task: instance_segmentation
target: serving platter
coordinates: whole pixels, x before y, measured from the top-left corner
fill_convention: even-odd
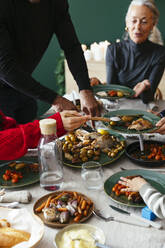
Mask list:
[[[129,201],[125,195],[116,196],[112,191],[112,189],[117,182],[119,181],[120,177],[124,177],[131,176],[140,175],[144,177],[147,181],[149,183],[160,192],[163,194],[165,194],[165,175],[155,172],[146,170],[139,169],[135,170],[127,170],[118,172],[114,174],[105,181],[104,185],[104,189],[106,193],[114,202],[131,207],[143,207],[146,205],[142,203],[141,204],[135,203],[131,201]]]
[[[37,171],[32,170],[30,167],[31,164],[34,164],[34,162],[30,161],[19,161],[15,160],[17,161],[12,161],[0,164],[0,187],[11,189],[16,188],[27,186],[35,183],[39,181],[39,172]],[[19,182],[14,183],[13,184],[11,180],[7,180],[7,181],[3,179],[3,175],[5,174],[6,170],[10,170],[13,172],[21,172],[22,176],[22,178],[17,181]],[[18,163],[17,164],[21,163],[25,163],[25,167],[17,170],[15,168],[11,168],[9,165],[14,162]]]
[[[101,153],[98,161],[96,162],[99,162],[102,166],[106,166],[110,164],[115,162],[117,160],[124,154],[125,150],[123,147],[123,150],[119,151],[117,155],[114,157],[110,157],[106,154],[102,152]],[[80,169],[82,167],[82,163],[84,162],[74,163],[76,164],[71,163],[71,161],[67,160],[64,156],[63,154],[63,164],[69,167]],[[110,130],[106,130],[109,134],[115,136],[120,141],[124,141],[125,143],[125,138],[120,134],[116,132]],[[90,160],[91,159],[87,160],[90,161]]]
[[[165,165],[165,142],[158,141],[154,140],[143,140],[144,148],[144,154],[141,154],[140,149],[140,143],[137,141],[130,144],[126,147],[125,152],[126,156],[134,163],[140,166],[146,167],[146,168],[162,166],[163,165]],[[154,148],[155,148],[159,146],[161,147],[161,150],[163,154],[163,157],[159,159],[156,156],[156,155],[150,159],[148,159],[148,157],[151,153],[147,147],[149,146],[149,148],[151,144]],[[165,167],[164,168],[165,170]]]
[[[141,110],[125,109],[119,109],[121,110],[112,111],[104,115],[105,118],[117,117],[128,116],[132,116],[138,119],[138,118],[142,118],[149,121],[152,125],[152,128],[150,128],[142,130],[129,129],[125,126],[121,124],[119,125],[109,125],[111,124],[107,122],[103,123],[109,128],[122,133],[132,134],[147,133],[152,132],[158,129],[155,125],[160,119],[161,118],[149,112]]]
[[[112,100],[124,98],[128,98],[132,97],[135,93],[134,90],[128,87],[119,85],[117,84],[111,84],[107,85],[107,84],[105,85],[96,85],[92,87],[93,91],[96,96],[100,98]],[[104,92],[113,91],[111,90],[115,91],[119,91],[123,93],[123,96],[119,97],[120,96],[112,96],[106,95],[108,96],[103,96],[99,95],[99,92]]]
[[[44,218],[44,214],[43,211],[38,212],[37,209],[39,207],[45,202],[47,201],[49,197],[54,198],[58,196],[63,193],[65,193],[72,194],[76,192],[70,191],[57,191],[49,194],[47,194],[37,200],[34,205],[33,210],[36,215],[43,221],[45,225],[56,228],[61,228],[71,224],[75,224],[74,220],[73,220],[75,216],[71,217],[67,223],[61,223],[58,221],[49,221]],[[92,212],[94,208],[94,205],[91,199],[85,195],[81,193],[77,192],[76,193],[76,194],[87,201],[91,203],[90,208],[88,210],[87,216],[82,216],[78,223],[82,223],[84,222],[92,216]]]

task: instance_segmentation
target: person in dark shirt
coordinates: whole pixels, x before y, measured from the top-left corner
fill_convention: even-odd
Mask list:
[[[158,44],[154,43],[149,40],[149,36],[152,30],[158,21],[159,13],[153,1],[145,0],[133,0],[130,5],[126,17],[126,29],[128,32],[129,36],[128,40],[122,40],[121,42],[113,44],[108,46],[107,51],[106,58],[107,80],[107,84],[118,84],[132,88],[135,92],[134,97],[140,97],[144,103],[148,103],[154,99],[154,95],[164,71],[165,65],[165,47]]]
[[[26,123],[34,119],[37,114],[37,104],[36,100],[40,100],[53,105],[55,110],[58,111],[75,109],[75,106],[68,100],[60,96],[54,91],[42,85],[31,76],[33,72],[39,63],[43,55],[46,50],[53,35],[56,34],[60,45],[64,52],[71,72],[78,85],[80,92],[81,107],[83,111],[92,115],[99,115],[99,109],[98,104],[94,97],[90,87],[90,83],[86,64],[81,46],[74,29],[68,10],[69,6],[67,0],[1,0],[0,3],[0,109],[8,116],[15,118],[18,123]]]

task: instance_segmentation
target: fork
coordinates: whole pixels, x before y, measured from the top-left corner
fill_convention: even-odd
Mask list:
[[[100,212],[100,211],[95,209],[95,210],[92,211],[95,216],[100,219],[104,220],[105,222],[114,221],[121,223],[127,224],[134,225],[142,227],[149,227],[149,224],[147,223],[142,223],[138,222],[140,223],[135,223],[123,220],[121,220],[115,217],[110,216],[108,217],[103,216]]]

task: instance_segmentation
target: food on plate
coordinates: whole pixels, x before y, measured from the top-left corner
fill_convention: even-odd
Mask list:
[[[108,97],[108,96],[113,98],[114,97],[123,98],[121,97],[129,96],[129,93],[125,91],[117,90],[110,90],[108,91],[100,91],[96,93],[98,96],[107,97]]]
[[[64,232],[64,233],[61,238],[60,245],[59,243],[59,248],[92,248],[96,248],[97,246],[95,244],[94,237],[93,239],[92,234],[90,234],[89,230],[83,229],[78,230],[78,229],[76,230],[72,230]]]
[[[65,141],[63,141],[63,153],[65,158],[73,163],[84,162],[86,162],[91,159],[94,160],[99,160],[101,152],[107,154],[111,159],[111,157],[115,157],[120,151],[124,149],[125,143],[124,145],[124,141],[119,141],[116,137],[106,133],[107,134],[102,134],[98,132],[92,132],[90,133],[84,130],[79,129],[74,132],[70,133],[66,136],[65,137]]]
[[[122,116],[118,116],[120,119],[120,121],[116,121],[116,122],[111,120],[109,124],[111,125],[109,126],[121,126],[126,128],[127,129],[131,130],[135,130],[139,131],[149,129],[153,127],[152,123],[148,120],[141,117],[139,116],[141,115],[133,115],[135,116],[128,115],[124,115]]]
[[[133,120],[134,118],[134,116],[127,116],[123,115],[125,116],[121,116],[121,120],[125,122],[129,122]]]
[[[23,177],[23,175],[22,171],[24,170],[24,173],[28,173],[32,171],[33,172],[37,172],[37,174],[39,170],[39,166],[38,163],[34,163],[18,162],[14,161],[6,165],[9,168],[7,168],[2,176],[3,180],[6,181],[10,181],[14,184],[20,181]]]
[[[61,223],[61,224],[65,223],[76,222],[74,223],[80,222],[82,218],[86,217],[89,213],[89,212],[93,207],[93,202],[89,199],[83,195],[76,192],[66,191],[62,191],[64,192],[60,192],[53,194],[52,194],[43,202],[38,206],[35,209],[35,213],[43,213],[44,218],[46,221],[53,222]]]
[[[101,91],[96,93],[98,94],[96,95],[103,97],[108,96],[108,95],[105,91]]]
[[[4,176],[2,176],[5,181],[7,181],[11,180],[12,183],[17,183],[19,180],[20,179],[24,178],[23,177],[21,172],[14,171],[9,169],[7,169],[3,175]]]
[[[97,132],[103,135],[105,134],[109,134],[109,132],[105,129],[99,128],[98,127]]]
[[[140,118],[136,120],[131,123],[132,124],[128,126],[128,129],[133,129],[137,130],[141,131],[139,130],[143,130],[147,129],[152,128],[152,123],[149,121],[145,119],[141,118]]]
[[[29,234],[31,233],[22,230],[18,230],[10,227],[1,227],[0,230],[0,247],[3,248],[10,248],[17,244],[22,243],[20,242],[28,241],[31,235]]]
[[[33,172],[34,171],[38,172],[39,168],[39,167],[38,163],[32,163],[20,162],[14,161],[10,163],[7,165],[11,168],[16,169],[14,170],[19,170],[23,168],[28,168],[26,169],[30,168]]]
[[[140,147],[138,148],[140,149],[137,149],[133,150],[131,154],[130,154],[133,158],[138,159],[142,159],[146,161],[159,161],[164,160],[165,162],[165,144],[148,143],[145,143],[144,146],[144,154],[141,154]]]
[[[112,194],[115,194],[115,196],[119,197],[123,195],[127,197],[128,201],[132,201],[134,203],[143,203],[143,200],[139,193],[140,192],[134,192],[122,191],[123,188],[127,188],[128,187],[119,183],[116,183],[112,189]],[[141,177],[143,176],[136,175],[134,176],[129,176],[125,177],[128,179],[132,179],[136,177]]]

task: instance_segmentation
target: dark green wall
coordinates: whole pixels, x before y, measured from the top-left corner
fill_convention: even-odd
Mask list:
[[[130,0],[68,0],[70,5],[70,13],[78,36],[81,43],[84,43],[88,45],[96,41],[97,42],[101,41],[108,40],[112,42],[121,37],[124,31],[125,25],[125,16]],[[55,36],[52,40],[48,49],[40,64],[34,73],[34,77],[42,84],[46,85],[51,88],[55,88],[55,79],[54,72],[59,55],[60,49]],[[160,12],[160,17],[158,26],[161,32],[164,40],[165,38],[165,26],[164,28],[165,18],[164,14],[165,10],[165,0],[157,0],[155,1]],[[47,104],[39,102],[39,114],[42,114],[49,106]]]

